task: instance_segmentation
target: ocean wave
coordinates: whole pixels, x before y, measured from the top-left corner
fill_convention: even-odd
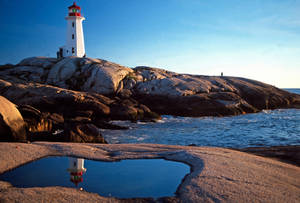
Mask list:
[[[194,118],[186,117],[162,116],[162,122],[137,124],[139,123],[130,123],[131,129],[116,131],[107,130],[102,133],[105,139],[110,143],[148,143],[184,145],[194,144],[198,146],[207,146],[228,147],[241,148],[253,146],[295,145],[300,143],[300,109],[282,109],[278,110],[267,110],[254,114],[249,114],[231,117],[214,117]],[[123,120],[122,125],[127,124]]]

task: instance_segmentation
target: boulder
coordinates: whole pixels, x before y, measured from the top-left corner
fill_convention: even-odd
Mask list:
[[[119,130],[126,130],[130,128],[126,126],[122,126],[110,123],[106,121],[99,119],[101,120],[93,120],[92,123],[96,126],[101,129]]]
[[[90,76],[84,84],[82,90],[87,91],[93,91],[102,94],[113,94],[122,89],[121,81],[123,80],[128,73],[133,72],[132,69],[117,65],[112,63],[107,62],[103,63],[94,64],[88,67],[84,68],[83,69],[84,74],[89,74]]]
[[[142,95],[136,98],[138,100],[142,103],[144,103],[151,108],[151,110],[160,114],[165,115],[185,116],[189,117],[210,116],[222,116],[237,115],[241,114],[257,112],[258,110],[253,107],[242,100],[231,101],[221,100],[215,100],[211,98],[206,94],[199,94],[195,95],[181,97],[170,97]]]
[[[26,134],[25,123],[20,113],[14,104],[1,95],[0,98],[0,140],[3,141],[19,141],[23,142],[26,141]]]
[[[29,136],[31,136],[31,134],[35,134],[41,132],[47,132],[51,133],[63,128],[64,124],[64,119],[62,115],[56,113],[42,112],[39,110],[29,105],[19,105],[18,108],[20,112],[23,117],[27,127],[28,135]]]
[[[111,119],[114,120],[129,120],[133,121],[142,120],[147,120],[151,121],[156,120],[160,120],[161,118],[159,115],[153,112],[146,106],[141,104],[135,100],[133,99],[125,99],[121,100],[117,99],[115,103],[110,106],[111,110]]]
[[[30,138],[30,142],[36,141],[40,141],[61,142],[65,142],[86,143],[95,143],[108,144],[102,136],[97,127],[92,124],[81,123],[71,122],[67,122],[66,124],[65,122],[64,130],[58,131],[54,133],[52,133],[48,131],[46,131],[31,133]]]
[[[57,122],[53,116],[54,115],[60,115],[59,120],[69,119],[79,117],[83,117],[101,119],[111,119],[134,120],[140,119],[145,120],[159,119],[158,115],[151,113],[150,109],[131,98],[124,100],[117,97],[109,98],[99,94],[95,93],[82,92],[74,91],[43,84],[31,83],[24,84],[8,82],[0,79],[0,93],[14,102],[19,105],[26,106],[27,104],[27,109],[22,109],[26,115],[26,119],[35,126],[42,127],[45,122],[41,123],[42,120],[52,122],[52,128],[54,123],[58,124],[63,122]],[[28,105],[39,111],[44,113],[43,119],[38,112],[32,109],[28,109]],[[49,113],[49,116],[44,114]]]
[[[60,59],[41,57],[31,57],[23,60],[15,66],[9,66],[5,65],[0,70],[0,75],[2,79],[18,82],[22,81],[47,84],[62,88],[79,91],[91,91],[102,94],[113,94],[123,89],[123,83],[122,81],[128,74],[133,72],[133,69],[100,59],[69,57]]]
[[[28,140],[32,142],[35,141],[43,141],[60,142],[64,142],[97,143],[108,143],[104,139],[100,133],[98,128],[92,124],[90,118],[82,117],[77,117],[70,119],[65,120],[58,114],[48,114],[46,117],[44,112],[39,119],[38,118],[35,124],[31,122],[28,134]],[[47,122],[49,124],[44,124]],[[48,125],[51,124],[51,127]],[[54,126],[52,129],[52,125]]]
[[[43,112],[58,113],[68,117],[73,117],[76,111],[92,111],[96,114],[100,116],[108,116],[110,112],[109,107],[98,100],[104,101],[103,97],[97,96],[97,98],[92,96],[87,93],[74,91],[60,88],[52,86],[35,83],[27,83],[26,85],[18,83],[13,83],[5,81],[0,79],[0,93],[14,102],[19,105],[30,105],[39,110]],[[109,101],[111,99],[105,98]]]
[[[132,92],[131,91],[127,89],[124,89],[118,93],[118,96],[125,99],[128,99],[132,97]]]
[[[76,123],[72,122],[73,123],[65,123],[64,134],[64,141],[71,142],[90,143],[102,143],[107,144],[107,143],[104,139],[99,131],[99,130],[95,125],[91,124],[79,123],[81,122]]]
[[[273,86],[257,81],[244,78],[232,77],[201,76],[197,75],[177,74],[155,68],[143,67],[138,67],[134,69],[135,73],[143,76],[143,81],[137,81],[132,91],[135,99],[141,103],[145,104],[153,111],[162,114],[168,114],[182,116],[220,116],[235,115],[247,113],[254,113],[264,109],[287,108],[300,108],[300,96],[277,88]]]
[[[18,64],[14,66],[10,66],[9,68],[3,68],[1,73],[2,79],[8,79],[8,78],[14,81],[29,81],[41,83],[45,83],[48,75],[51,68],[54,64],[58,62],[58,60],[54,58],[40,57],[30,57],[32,58],[27,58],[23,60]]]
[[[79,61],[80,63],[79,58],[72,57],[68,57],[63,59],[54,65],[51,69],[48,75],[47,82],[49,84],[53,84],[56,86],[64,88],[68,88],[69,84],[69,79],[73,77],[73,74],[75,74],[79,67],[78,68]]]
[[[136,76],[134,77],[138,78],[138,75],[142,76],[142,81],[158,80],[166,78],[173,77],[179,74],[173,72],[167,71],[163,69],[155,68],[144,66],[139,66],[135,68],[134,71],[136,74]]]
[[[66,88],[81,91],[91,91],[102,94],[114,94],[119,87],[120,82],[124,79],[127,74],[134,71],[132,69],[113,63],[104,60],[87,58],[67,57],[55,64],[50,71],[47,79],[47,83],[64,88]]]
[[[38,67],[49,68],[53,66],[53,65],[59,61],[59,59],[46,57],[30,57],[22,60],[17,66],[31,66]]]

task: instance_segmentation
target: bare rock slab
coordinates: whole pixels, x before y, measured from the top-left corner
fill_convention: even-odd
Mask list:
[[[296,166],[265,158],[233,150],[219,148],[175,146],[151,144],[124,144],[116,145],[94,144],[62,143],[37,142],[32,144],[0,143],[0,173],[4,172],[10,169],[33,160],[47,156],[53,155],[64,156],[74,156],[105,161],[114,161],[125,159],[162,158],[185,163],[191,166],[191,173],[186,176],[178,189],[175,197],[168,200],[183,202],[300,202],[300,168]],[[85,199],[85,202],[93,202],[97,201],[106,202],[110,201],[113,202],[141,202],[146,200],[122,200],[114,198],[108,198],[99,196],[99,195],[68,188],[55,187],[35,188],[15,188],[4,182],[0,182],[0,188],[2,188],[0,195],[0,201],[11,201],[34,202],[50,201],[63,202],[79,202]]]

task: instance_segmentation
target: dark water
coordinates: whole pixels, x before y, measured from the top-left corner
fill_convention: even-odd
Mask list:
[[[178,145],[184,145],[195,144],[199,146],[209,146],[226,147],[241,148],[259,146],[300,145],[300,109],[280,109],[278,110],[265,110],[259,113],[236,116],[219,118],[215,117],[205,117],[197,118],[183,117],[163,116],[162,122],[154,123],[146,123],[114,122],[123,125],[127,125],[132,128],[128,130],[119,130],[115,131],[107,130],[102,130],[102,134],[109,143],[152,143]],[[300,89],[285,89],[289,91],[300,94]]]
[[[190,172],[190,167],[186,164],[158,159],[123,160],[119,162],[104,162],[88,160],[84,160],[84,165],[80,164],[83,159],[63,157],[49,157],[25,165],[8,172],[4,174],[0,175],[0,180],[8,181],[17,187],[44,187],[49,186],[80,187],[89,192],[97,193],[103,196],[112,196],[121,198],[142,197],[154,197],[173,196],[185,175]],[[83,175],[78,174],[74,175],[74,170],[78,173],[83,170]],[[77,170],[74,169],[75,166],[74,162],[79,162],[76,164]],[[71,182],[70,178],[73,178],[73,182]],[[84,172],[84,167],[87,171]],[[73,171],[73,176],[70,175]],[[76,181],[78,186],[75,185]]]

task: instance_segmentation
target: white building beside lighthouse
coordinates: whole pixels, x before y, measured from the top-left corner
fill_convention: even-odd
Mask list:
[[[67,28],[66,45],[62,47],[61,46],[58,52],[57,51],[57,56],[58,58],[71,56],[84,57],[85,57],[86,53],[85,54],[84,36],[83,32],[82,21],[86,19],[81,15],[81,8],[74,3],[72,6],[68,7],[68,16],[66,17],[67,23]]]

